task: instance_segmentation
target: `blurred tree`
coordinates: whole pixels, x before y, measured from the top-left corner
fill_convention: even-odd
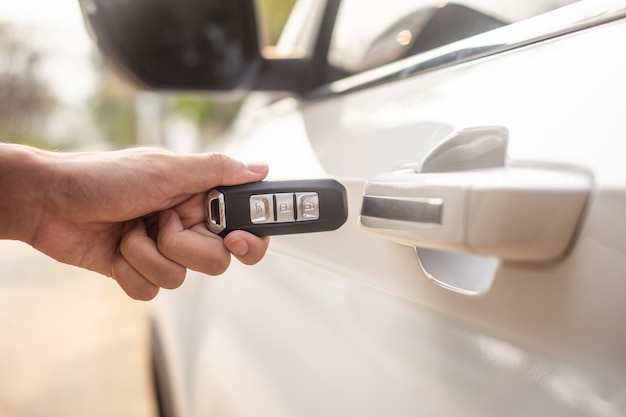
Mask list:
[[[56,103],[47,85],[39,78],[38,71],[43,55],[31,44],[17,33],[10,25],[0,23],[0,140],[8,140],[36,146],[45,146],[47,142],[44,138],[43,131],[49,115]]]
[[[88,101],[88,105],[91,110],[93,120],[100,131],[105,141],[116,148],[132,146],[137,143],[137,118],[135,106],[136,91],[123,79],[101,64],[97,65],[101,68],[99,84]]]
[[[175,114],[192,121],[200,125],[210,123],[218,117],[219,111],[219,104],[214,100],[206,97],[193,95],[178,95],[172,100],[171,109]]]
[[[209,97],[205,95],[184,94],[174,96],[170,98],[168,108],[169,112],[194,122],[203,130],[219,131],[227,126],[235,116],[242,101],[237,98],[229,99],[225,97],[221,98]]]

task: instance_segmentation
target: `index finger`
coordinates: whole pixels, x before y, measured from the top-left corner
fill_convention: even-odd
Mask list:
[[[246,164],[221,153],[204,153],[206,154],[188,155],[195,163],[191,164],[187,163],[182,168],[188,177],[193,179],[188,182],[185,191],[188,194],[192,194],[201,193],[220,185],[234,185],[264,180],[270,170],[267,164],[260,162],[250,163]]]

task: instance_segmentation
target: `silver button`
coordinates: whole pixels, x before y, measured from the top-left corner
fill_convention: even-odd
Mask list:
[[[317,193],[313,192],[306,193],[296,193],[297,209],[297,221],[306,221],[315,220],[319,219],[319,198]]]
[[[255,195],[251,196],[249,200],[250,210],[250,216],[251,222],[256,224],[261,223],[274,223],[274,213],[273,194],[265,194],[263,195]]]
[[[276,222],[280,223],[285,222],[295,222],[294,193],[280,193],[275,195],[276,203],[275,212],[276,210]]]

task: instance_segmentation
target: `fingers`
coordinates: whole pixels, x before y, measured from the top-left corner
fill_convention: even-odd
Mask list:
[[[203,223],[198,224],[186,229],[176,211],[169,210],[160,215],[159,221],[160,227],[158,240],[158,247],[161,253],[171,259],[191,269],[211,275],[218,275],[224,272],[229,265],[231,252],[240,261],[248,266],[260,261],[264,255],[269,245],[269,238],[260,238],[244,231],[234,231],[227,235],[223,240],[209,231]]]
[[[157,242],[159,251],[168,258],[191,269],[211,275],[219,275],[226,270],[230,262],[230,253],[224,246],[222,239],[218,236],[211,233],[202,222],[189,228],[185,228],[178,214],[173,210],[166,210],[159,215],[159,232]]]
[[[177,212],[173,210],[167,210],[159,214],[158,222],[159,228],[156,242],[150,237],[142,220],[138,220],[123,236],[120,245],[120,254],[113,263],[112,274],[124,291],[135,300],[150,300],[156,296],[160,288],[173,289],[181,285],[185,278],[187,268],[211,275],[221,275],[229,266],[231,253],[240,261],[247,265],[255,264],[261,260],[268,248],[270,238],[260,238],[244,231],[233,231],[223,239],[207,230],[205,225],[201,223],[186,229]]]
[[[226,155],[218,153],[208,153],[204,154],[196,155],[191,156],[200,162],[196,164],[185,164],[185,171],[189,178],[195,178],[197,181],[192,189],[186,190],[193,194],[206,191],[219,185],[233,185],[259,181],[263,180],[267,175],[269,171],[268,164],[261,162],[257,162],[245,164]]]
[[[121,256],[118,256],[113,265],[112,272],[112,278],[116,280],[120,286],[126,293],[130,297],[137,300],[147,301],[153,299],[158,293],[159,287],[153,284],[140,274]]]
[[[135,224],[123,237],[120,243],[120,254],[113,263],[112,272],[113,276],[128,295],[135,299],[148,300],[155,297],[160,287],[171,289],[176,288],[183,283],[186,273],[186,268],[179,264],[161,255],[155,243],[147,234],[143,221],[137,220]]]

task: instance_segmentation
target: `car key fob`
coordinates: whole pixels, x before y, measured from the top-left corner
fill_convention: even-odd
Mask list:
[[[347,200],[345,188],[337,181],[330,179],[318,179],[316,180],[267,181],[231,186],[224,186],[213,189],[208,194],[206,202],[206,219],[208,228],[213,232],[223,237],[233,230],[244,230],[259,236],[317,232],[335,230],[347,221]]]

